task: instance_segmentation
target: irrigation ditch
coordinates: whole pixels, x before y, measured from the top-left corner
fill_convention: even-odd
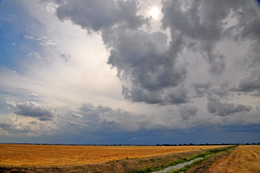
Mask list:
[[[175,161],[168,165],[148,170],[144,170],[136,171],[140,173],[142,172],[145,173],[145,172],[158,173],[177,173],[186,171],[190,168],[210,158],[218,153],[223,152],[230,152],[230,150],[238,146],[232,146],[230,147],[223,148],[217,149],[212,149],[201,154],[195,155],[189,158],[186,158]]]
[[[210,157],[210,155],[206,156],[204,158],[202,157],[197,158],[183,163],[180,163],[176,165],[167,167],[161,170],[151,172],[154,173],[166,173],[180,171],[180,169],[182,169],[195,163],[199,162],[208,157]]]

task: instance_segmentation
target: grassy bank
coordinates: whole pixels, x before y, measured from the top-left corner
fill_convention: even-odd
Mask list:
[[[230,155],[231,152],[235,150],[238,146],[232,146],[234,147],[225,148],[227,149],[213,151],[213,153],[208,157],[206,157],[203,159],[186,166],[177,171],[172,172],[175,173],[184,172],[188,173],[205,172],[206,172],[211,165],[217,160],[223,157],[223,156],[227,156]]]
[[[177,165],[181,163],[187,162],[193,160],[197,158],[204,158],[204,159],[194,162],[190,165],[188,165],[184,167],[179,170],[175,171],[172,172],[175,173],[176,173],[185,171],[194,166],[204,161],[210,157],[206,157],[208,156],[212,156],[220,152],[227,152],[231,150],[233,148],[237,146],[232,146],[230,147],[229,147],[213,149],[208,150],[202,153],[192,155],[189,157],[180,158],[180,159],[172,161],[172,162],[166,165],[162,165],[158,167],[149,168],[151,167],[149,167],[145,169],[137,169],[132,172],[137,173],[145,173],[152,172],[164,169],[168,167]]]

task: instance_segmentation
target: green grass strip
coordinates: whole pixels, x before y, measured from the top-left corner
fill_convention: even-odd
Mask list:
[[[186,171],[192,167],[210,158],[216,154],[223,151],[224,152],[231,153],[231,149],[236,147],[238,146],[233,146],[231,147],[230,147],[218,150],[211,150],[213,151],[209,154],[203,157],[205,158],[202,159],[197,161],[192,163],[192,164],[184,166],[184,167],[178,170],[166,172],[169,173],[178,173]],[[204,153],[203,154],[204,156]],[[210,157],[207,157],[208,156]]]
[[[228,151],[232,148],[236,147],[238,146],[230,146],[232,147],[221,148],[211,149],[205,152],[200,154],[196,154],[190,157],[185,158],[176,160],[172,162],[171,163],[166,165],[162,165],[158,167],[154,168],[137,169],[131,172],[134,173],[147,173],[156,171],[164,169],[168,167],[177,165],[178,164],[190,161],[195,159],[198,158],[202,157],[203,159],[197,161],[192,163],[192,164],[185,166],[179,170],[174,171],[168,173],[178,173],[184,171],[185,171],[199,163],[204,161],[206,160],[217,153],[224,151]],[[209,156],[210,154],[210,157],[205,157],[208,156]]]

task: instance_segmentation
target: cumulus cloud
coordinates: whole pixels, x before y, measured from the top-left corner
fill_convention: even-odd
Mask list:
[[[243,67],[247,66],[245,70],[249,71],[250,76],[241,75],[237,89],[235,89],[236,84],[231,82],[233,79],[227,79],[230,81],[221,84],[214,81],[206,83],[195,83],[193,86],[196,93],[196,97],[201,97],[205,95],[216,95],[223,96],[228,95],[235,90],[241,92],[253,92],[256,97],[259,92],[259,66],[260,62],[259,53],[260,33],[258,29],[260,25],[260,12],[255,1],[249,1],[247,2],[239,0],[229,1],[230,2],[200,0],[196,1],[180,0],[167,0],[163,2],[163,7],[162,11],[164,15],[162,21],[163,28],[169,28],[171,33],[171,47],[175,47],[177,39],[181,45],[179,49],[180,53],[184,48],[199,53],[208,63],[211,74],[220,76],[221,75],[231,73],[224,70],[229,66],[229,70],[242,70],[235,66],[231,68],[227,61],[231,61],[236,62],[235,57],[226,57],[218,48],[219,44],[228,39],[234,43],[248,42],[251,46],[251,47],[247,54],[241,62],[244,62]]]
[[[183,107],[179,107],[180,116],[185,120],[187,120],[191,118],[191,117],[195,117],[197,114],[198,109],[197,107],[189,106],[181,106]]]
[[[105,2],[88,0],[89,1],[83,1],[79,0],[76,4],[73,0],[66,3],[60,3],[60,5],[57,9],[57,16],[62,20],[69,19],[74,23],[88,30],[100,31],[104,42],[108,49],[110,49],[110,55],[108,59],[108,64],[117,69],[118,75],[122,83],[123,92],[122,92],[126,99],[136,102],[140,102],[164,104],[183,103],[187,102],[187,97],[186,90],[183,89],[173,89],[182,82],[185,77],[185,70],[181,67],[175,67],[175,61],[177,57],[180,45],[177,40],[172,51],[168,44],[167,35],[161,32],[149,33],[139,29],[142,25],[147,24],[147,20],[142,16],[137,14],[138,9],[136,1],[117,1],[111,0]],[[175,92],[177,90],[180,94]]]
[[[46,105],[39,104],[34,102],[22,102],[18,103],[12,102],[7,102],[7,105],[15,114],[23,116],[31,117],[36,118],[42,121],[48,121],[52,119],[56,114],[56,113],[50,106]]]
[[[20,125],[16,125],[12,123],[0,122],[0,135],[8,135],[12,134],[12,135],[16,134],[15,135],[19,134],[30,133],[31,131],[31,129],[27,127],[23,127],[19,124]]]
[[[241,0],[221,1],[217,2],[213,1],[200,0],[196,1],[180,0],[167,0],[162,3],[163,7],[162,11],[163,15],[162,24],[163,29],[170,28],[170,39],[164,31],[154,32],[148,32],[142,27],[148,22],[144,16],[142,16],[138,8],[138,1],[110,0],[104,2],[99,0],[78,0],[74,1],[70,0],[56,0],[57,6],[55,5],[56,14],[60,20],[69,20],[87,30],[99,32],[104,44],[110,52],[107,63],[117,70],[118,77],[121,81],[122,89],[122,93],[125,99],[135,102],[143,102],[151,104],[180,104],[190,102],[190,90],[194,89],[196,93],[196,97],[201,97],[205,95],[225,95],[234,91],[231,85],[224,86],[214,79],[189,85],[191,88],[186,87],[188,73],[185,64],[179,65],[176,61],[181,61],[181,55],[185,49],[196,52],[208,62],[210,72],[219,76],[228,67],[226,63],[228,58],[222,52],[217,49],[217,45],[225,39],[234,40],[244,40],[251,39],[255,49],[251,51],[256,53],[259,42],[259,31],[256,29],[259,25],[259,9],[255,7],[254,1],[245,2]],[[259,77],[257,79],[257,65],[253,66],[252,63],[248,68],[255,69],[248,78],[244,78],[245,75],[239,79],[238,91],[247,91],[258,90]],[[38,40],[35,36],[23,35],[26,39],[42,41],[47,40],[52,41],[47,36],[39,37]],[[70,61],[73,58],[68,54],[61,54],[61,58],[66,62]],[[255,55],[254,62],[259,62],[259,56]]]
[[[240,32],[236,32],[240,37],[243,40],[249,40],[251,41],[250,50],[252,54],[250,55],[248,59],[246,59],[246,65],[248,69],[249,75],[247,75],[247,77],[241,79],[237,87],[238,92],[253,93],[257,96],[258,95],[254,93],[258,93],[260,92],[260,76],[259,78],[260,70],[260,49],[259,51],[260,43],[260,33],[258,28],[260,27],[260,12],[259,8],[251,8],[250,3],[243,9],[245,10],[241,10],[241,13],[239,17],[240,22],[237,27]]]
[[[190,100],[189,95],[189,90],[184,87],[184,85],[187,75],[186,67],[176,63],[184,49],[197,52],[208,64],[211,74],[218,75],[222,74],[226,69],[227,57],[217,49],[217,44],[225,39],[236,40],[242,40],[251,39],[255,40],[254,47],[259,46],[259,31],[256,29],[259,24],[259,13],[253,1],[248,3],[242,0],[225,2],[220,2],[201,0],[196,1],[180,0],[171,0],[163,1],[162,14],[163,12],[162,28],[169,28],[171,35],[170,44],[166,34],[162,32],[147,32],[140,28],[148,22],[144,16],[138,14],[138,2],[132,0],[128,1],[118,0],[120,1],[110,0],[105,2],[89,0],[85,1],[81,0],[75,1],[56,1],[58,4],[56,14],[60,20],[69,20],[87,30],[100,32],[104,43],[110,52],[107,63],[117,70],[118,76],[121,81],[122,87],[122,93],[125,99],[135,102],[145,102],[151,104],[177,104],[186,103]],[[211,88],[212,83],[208,82],[203,85],[197,84],[192,85],[196,93],[196,97],[201,97],[206,94],[226,95],[226,93],[235,91],[231,86],[226,87],[222,85],[216,88]],[[258,87],[258,80],[254,79],[256,75],[256,69],[249,79],[241,79],[237,90],[244,91]],[[223,91],[220,87],[225,88],[225,92],[220,92]],[[251,67],[255,69],[258,67]]]
[[[228,15],[230,7],[226,8],[226,4],[213,1],[188,1],[171,0],[167,1],[164,1],[162,12],[165,14],[162,20],[164,28],[170,28],[173,46],[175,46],[175,41],[176,37],[181,39],[182,46],[189,47],[196,47],[203,57],[207,60],[210,65],[210,71],[215,74],[222,73],[225,68],[224,56],[219,52],[214,49],[217,42],[221,39],[223,30],[221,23],[224,18]],[[222,10],[221,12],[218,10]]]
[[[74,23],[79,25],[84,28],[91,30],[98,31],[107,29],[112,27],[118,24],[123,24],[130,28],[135,28],[141,25],[147,21],[141,16],[137,15],[137,4],[135,0],[130,0],[126,1],[122,0],[108,0],[104,1],[100,0],[74,0],[72,1],[59,1],[60,5],[57,11],[57,15],[60,20],[70,19]]]
[[[210,97],[214,95],[217,96],[222,97],[226,97],[230,95],[235,91],[234,86],[231,86],[231,83],[225,81],[220,84],[214,85],[214,84],[210,82],[204,83],[194,83],[193,86],[192,86],[195,92],[195,98],[198,97],[202,97],[206,96]]]
[[[251,77],[246,78],[241,81],[240,82],[237,89],[239,91],[245,92],[249,92],[260,91],[260,78],[259,74],[254,74],[250,76]]]
[[[242,38],[259,39],[259,31],[256,29],[259,28],[259,10],[253,0],[248,2],[239,0],[223,1],[214,1],[200,0],[196,1],[180,0],[169,0],[163,2],[163,7],[162,11],[164,15],[162,20],[164,28],[170,28],[172,40],[181,35],[181,42],[186,47],[191,47],[200,53],[209,64],[210,66],[210,71],[214,74],[221,74],[225,69],[226,64],[225,61],[226,57],[215,48],[218,42],[228,37],[234,39],[239,37]],[[232,19],[227,20],[231,15]],[[175,40],[171,43],[174,44]]]
[[[91,127],[96,130],[104,129],[113,130],[111,131],[120,129],[126,131],[135,131],[145,127],[147,120],[145,116],[141,114],[137,114],[119,109],[115,110],[109,107],[105,106],[98,106],[96,107],[91,104],[83,104],[79,110],[73,114],[73,117],[78,119],[78,121],[82,121],[86,123],[84,126]],[[79,122],[79,124],[83,124],[81,123]],[[76,120],[71,120],[74,121]]]
[[[213,98],[209,98],[208,105],[207,103],[207,108],[210,113],[216,114],[222,116],[227,116],[234,113],[243,112],[249,112],[252,108],[253,107],[239,104],[236,105],[231,103],[222,103],[219,99]]]
[[[212,84],[208,82],[209,83],[194,83],[193,86],[194,90],[195,90],[197,98],[198,97],[202,97],[206,94],[207,94]]]
[[[246,79],[242,81],[241,81],[239,85],[239,90],[242,91],[250,91],[259,90],[260,88],[260,81],[259,79],[253,80],[255,79]]]
[[[161,32],[149,33],[139,30],[133,30],[119,29],[113,36],[106,33],[103,34],[104,41],[112,47],[108,61],[111,66],[117,68],[119,78],[121,79],[123,87],[123,95],[129,100],[138,102],[157,103],[161,104],[184,103],[187,101],[186,91],[183,89],[172,89],[179,85],[184,79],[186,73],[184,69],[175,67],[176,56],[170,52],[167,43],[167,35]]]

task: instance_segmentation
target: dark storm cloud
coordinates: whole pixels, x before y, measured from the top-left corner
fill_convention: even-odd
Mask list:
[[[219,85],[215,85],[209,82],[205,83],[197,83],[193,84],[193,87],[196,93],[195,97],[199,97],[210,96],[215,95],[221,97],[226,97],[230,95],[235,90],[233,86],[231,86],[229,82],[224,82]]]
[[[164,104],[185,103],[188,101],[187,94],[185,89],[173,88],[177,86],[184,80],[186,72],[182,67],[175,67],[175,60],[182,45],[177,39],[172,50],[169,47],[167,43],[167,35],[161,32],[148,33],[138,29],[142,25],[147,24],[147,20],[143,16],[137,15],[137,2],[132,0],[128,1],[119,0],[99,1],[89,0],[87,1],[80,0],[76,1],[68,1],[68,3],[61,3],[57,11],[57,15],[61,20],[68,19],[84,28],[88,30],[101,31],[102,37],[105,44],[110,50],[110,55],[107,63],[118,70],[118,76],[122,82],[123,94],[125,98],[134,102],[142,102]]]
[[[149,91],[144,89],[140,87],[132,86],[131,90],[130,90],[127,88],[123,87],[123,95],[124,95],[126,99],[133,101],[140,102],[144,102],[152,104],[178,104],[187,103],[189,100],[190,99],[187,94],[188,92],[185,88],[177,87],[177,88],[161,90],[157,89],[159,90]]]
[[[141,25],[147,21],[141,16],[137,16],[137,4],[135,0],[130,0],[126,1],[122,0],[105,0],[107,1],[99,0],[75,0],[71,1],[67,1],[64,3],[58,2],[61,4],[57,10],[57,15],[60,20],[70,19],[74,23],[82,27],[87,29],[96,31],[108,29],[112,27],[117,24],[121,24],[125,25],[130,28],[135,28]]]
[[[208,98],[208,101],[207,108],[210,113],[216,114],[222,116],[226,116],[234,113],[241,112],[249,112],[252,108],[251,106],[247,106],[239,104],[237,105],[230,103],[222,103],[219,99],[213,98]]]
[[[260,80],[259,76],[260,54],[259,48],[260,46],[260,11],[255,1],[229,0],[231,1],[198,0],[194,1],[178,0],[167,0],[163,2],[163,7],[162,11],[164,15],[162,20],[163,28],[169,28],[171,32],[172,44],[176,43],[176,38],[181,38],[179,41],[186,47],[199,52],[202,56],[209,64],[210,72],[214,74],[220,74],[226,69],[226,57],[216,49],[216,45],[222,40],[227,38],[237,42],[237,41],[248,40],[252,41],[251,55],[247,58],[249,71],[251,71],[251,75],[247,78],[241,79],[237,89],[238,91],[249,92],[255,91],[259,92]],[[209,90],[208,86],[198,86],[195,83],[194,88],[198,96],[202,96],[206,94],[226,95],[235,90],[234,87],[228,86],[219,86],[225,89],[225,93],[218,89]],[[230,17],[233,19],[228,19]]]
[[[126,99],[135,102],[143,102],[153,104],[177,104],[186,103],[190,100],[188,90],[184,87],[187,74],[185,66],[176,65],[176,61],[184,49],[197,52],[208,62],[210,74],[219,75],[225,72],[227,59],[216,47],[219,42],[225,39],[236,40],[253,40],[255,49],[253,52],[256,52],[259,45],[259,38],[260,14],[255,1],[233,0],[228,1],[222,0],[218,1],[212,0],[197,0],[193,1],[185,0],[169,0],[163,1],[163,12],[162,28],[169,28],[171,33],[171,39],[169,45],[166,33],[160,32],[151,33],[141,30],[141,27],[148,24],[149,20],[138,14],[138,5],[137,1],[111,0],[106,1],[96,0],[86,0],[64,1],[59,0],[56,14],[60,20],[69,20],[87,30],[100,32],[104,43],[110,52],[108,63],[111,67],[116,68],[120,80],[122,85],[122,93]],[[225,95],[234,90],[232,87],[225,87],[225,92],[221,89],[214,88],[209,91],[210,85],[206,86],[192,85],[198,97],[208,94]],[[257,72],[257,65],[247,67],[253,70],[250,80],[241,79],[238,90],[244,91],[258,87],[258,79],[254,80]],[[259,62],[259,56],[255,55],[253,60]]]
[[[25,102],[19,103],[11,102],[7,102],[7,106],[16,114],[20,115],[25,116],[36,118],[42,121],[48,121],[52,119],[56,114],[55,112],[50,106],[38,104],[34,102]]]
[[[149,33],[139,30],[120,29],[111,36],[111,32],[103,34],[104,41],[110,45],[112,45],[108,62],[112,67],[116,67],[118,72],[118,77],[123,81],[128,81],[125,83],[122,82],[123,88],[123,94],[126,99],[137,102],[158,103],[164,104],[175,103],[185,103],[187,100],[186,92],[183,88],[176,91],[176,89],[170,89],[179,85],[184,80],[186,73],[181,67],[177,68],[175,66],[176,55],[170,52],[167,43],[167,38],[166,34],[159,32],[153,33]]]
[[[260,31],[259,33],[260,23],[260,19],[259,8],[256,8],[256,5],[254,1],[231,0],[229,1],[222,0],[218,1],[212,0],[198,0],[194,1],[180,0],[168,0],[163,2],[163,10],[164,16],[162,20],[164,28],[170,28],[172,40],[173,40],[180,35],[182,36],[182,43],[187,47],[191,46],[201,53],[205,60],[207,60],[210,66],[210,71],[214,74],[221,74],[225,69],[225,56],[216,50],[216,44],[224,38],[241,39],[248,39],[248,38],[259,41]],[[231,14],[233,18],[238,23],[232,26],[228,26],[232,21],[225,21]]]
[[[182,106],[184,107],[179,107],[180,116],[185,120],[190,119],[192,117],[193,117],[197,115],[198,108],[191,106]]]
[[[107,47],[110,48],[110,56],[108,62],[111,66],[116,68],[118,72],[118,77],[122,80],[123,93],[126,99],[139,102],[156,103],[172,103],[187,102],[187,97],[183,89],[180,94],[169,92],[167,88],[176,86],[182,81],[185,76],[185,71],[182,69],[176,69],[174,68],[176,56],[177,53],[170,51],[167,45],[167,36],[161,32],[155,33],[147,33],[138,29],[141,25],[146,24],[147,20],[143,16],[137,15],[137,2],[132,0],[128,1],[116,1],[112,0],[106,1],[96,1],[90,0],[86,1],[78,0],[77,2],[73,1],[69,1],[66,3],[59,2],[60,6],[57,10],[57,15],[61,20],[68,19],[84,28],[88,30],[101,31],[103,40]],[[177,42],[176,43],[175,51],[179,46]],[[173,98],[174,94],[178,96],[178,98]],[[183,96],[186,98],[179,98]]]
[[[181,42],[185,47],[189,47],[189,45],[196,46],[199,51],[203,57],[207,60],[210,65],[210,71],[215,74],[218,74],[223,72],[225,68],[225,57],[220,53],[215,50],[215,46],[217,42],[221,39],[223,30],[222,25],[222,20],[226,18],[230,11],[230,7],[229,4],[216,1],[186,1],[174,0],[170,1],[164,1],[162,12],[165,14],[162,20],[164,28],[170,27],[171,35],[173,41],[172,44],[175,44],[174,40],[181,35]]]
[[[238,84],[235,90],[239,92],[240,92],[255,96],[260,96],[260,69],[260,51],[256,51],[258,53],[253,59],[252,58],[249,66],[249,70],[251,71],[250,75],[246,77],[241,79]],[[258,46],[260,47],[260,43]]]
[[[210,83],[196,83],[192,85],[194,86],[193,87],[196,93],[197,98],[198,97],[202,97],[206,94],[207,94],[212,84]]]
[[[259,33],[260,21],[259,19],[260,15],[259,8],[257,8],[256,4],[252,1],[244,2],[246,1],[242,1],[237,5],[241,5],[242,8],[238,9],[237,12],[236,16],[239,21],[239,22],[236,29],[240,29],[240,31],[238,34],[242,36],[242,38],[250,38],[253,40],[257,40],[259,44],[260,38],[260,31]]]
[[[260,91],[260,67],[260,48],[259,50],[260,44],[260,38],[259,38],[252,47],[251,50],[254,53],[248,63],[248,68],[250,72],[250,75],[246,77],[241,79],[237,87],[237,91],[242,92],[254,94],[255,93],[259,93]],[[258,31],[259,32],[260,34],[260,31]]]
[[[238,90],[238,91],[249,92],[256,91],[260,91],[260,77],[256,75],[254,76],[250,77],[252,78],[247,78],[243,80],[239,83]]]
[[[250,72],[250,76],[247,77],[240,80],[240,81],[237,88],[238,91],[243,92],[250,93],[248,92],[259,93],[260,91],[260,76],[259,78],[260,70],[260,49],[259,51],[260,43],[260,9],[258,8],[252,8],[251,4],[254,3],[252,2],[245,5],[245,6],[240,12],[238,16],[239,22],[237,26],[237,30],[241,32],[237,32],[240,37],[240,38],[245,40],[247,39],[253,42],[250,51],[251,51],[253,55],[251,55],[249,60],[248,61],[248,68]],[[260,96],[257,94],[255,94],[255,96]]]
[[[127,131],[132,131],[139,130],[142,128],[146,127],[147,121],[148,121],[144,115],[132,113],[132,112],[125,111],[118,109],[113,109],[109,107],[103,106],[98,106],[96,107],[90,104],[83,104],[78,111],[73,114],[72,113],[73,120],[70,121],[72,122],[76,122],[78,121],[79,126],[83,126],[83,128],[92,129],[93,131],[98,130],[98,131],[103,130],[105,130],[114,131],[119,129]]]

